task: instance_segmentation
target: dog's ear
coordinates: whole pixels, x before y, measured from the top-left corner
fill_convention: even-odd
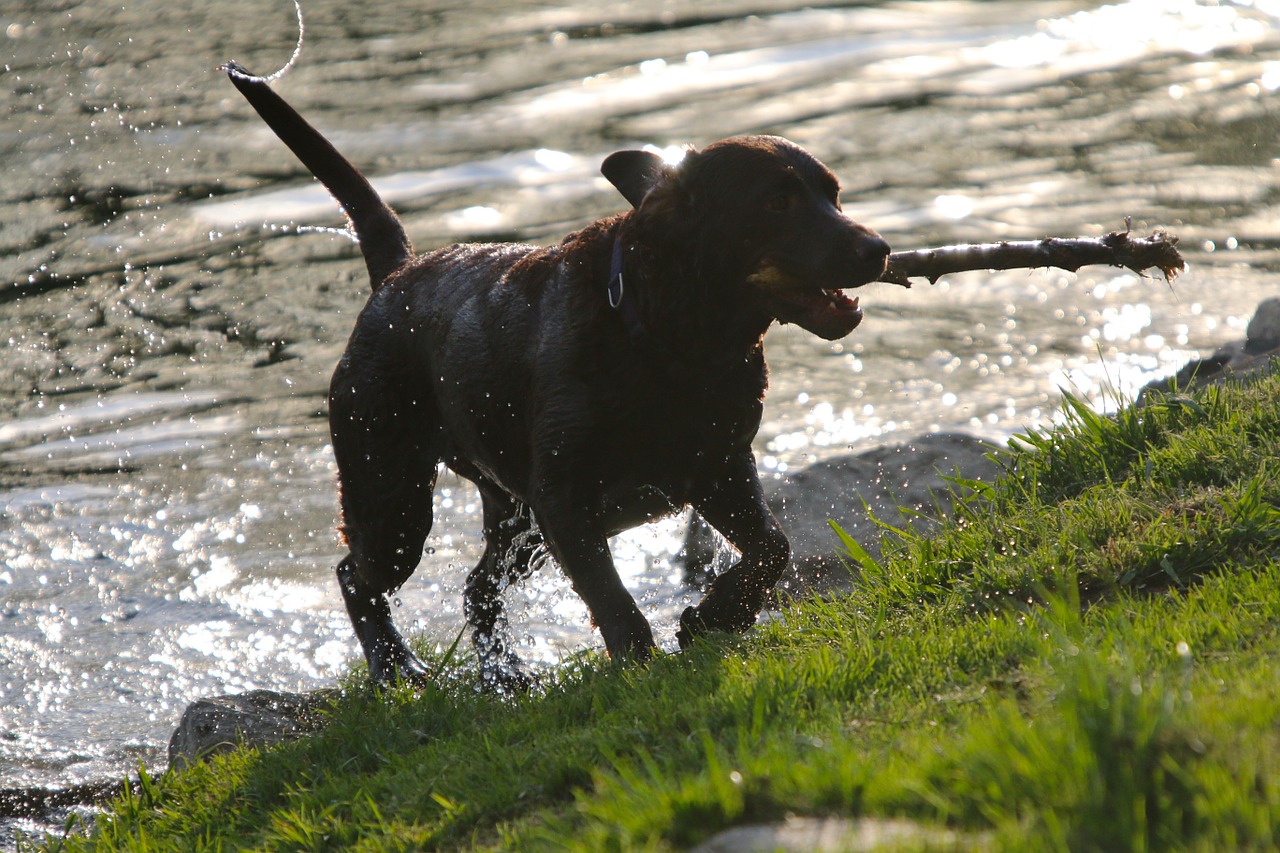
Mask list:
[[[662,181],[667,172],[667,167],[661,157],[651,152],[640,150],[627,150],[612,153],[602,163],[601,172],[620,192],[632,206],[638,208],[645,197],[651,189]]]

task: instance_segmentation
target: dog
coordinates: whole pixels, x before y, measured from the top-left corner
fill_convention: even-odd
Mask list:
[[[612,659],[646,660],[656,651],[651,627],[620,579],[608,550],[607,537],[692,505],[741,555],[680,618],[676,639],[682,649],[706,632],[745,632],[789,562],[788,539],[765,503],[752,451],[768,379],[762,337],[773,322],[793,323],[829,341],[847,336],[864,317],[857,300],[842,292],[878,279],[891,250],[879,234],[841,212],[838,180],[823,164],[796,144],[771,136],[736,136],[687,153],[676,166],[645,150],[618,151],[604,159],[602,173],[632,206],[629,211],[593,222],[554,246],[463,243],[416,256],[400,221],[356,168],[261,79],[232,62],[222,66],[237,89],[344,209],[358,238],[373,289],[331,380],[330,424],[340,486],[341,532],[349,552],[336,568],[344,602],[375,683],[430,680],[431,674],[394,626],[388,599],[415,571],[432,525],[432,494],[440,464],[476,484],[482,499],[485,549],[465,584],[464,610],[482,670],[499,688],[529,684],[505,638],[501,590],[531,573],[545,548],[585,603]]]

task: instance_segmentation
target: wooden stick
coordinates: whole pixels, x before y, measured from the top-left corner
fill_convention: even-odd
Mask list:
[[[930,249],[891,253],[886,270],[879,280],[911,287],[910,277],[925,277],[933,284],[943,275],[963,271],[1050,267],[1057,267],[1074,272],[1084,265],[1103,264],[1127,268],[1139,274],[1156,267],[1169,282],[1185,269],[1185,263],[1177,249],[1178,238],[1160,229],[1146,238],[1134,238],[1127,230],[1110,233],[1101,238],[1048,238],[1038,241],[1003,242],[987,244],[964,244]]]

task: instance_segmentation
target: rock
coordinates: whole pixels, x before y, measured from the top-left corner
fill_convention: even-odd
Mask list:
[[[821,461],[778,480],[765,481],[766,500],[787,533],[792,545],[792,569],[779,586],[794,595],[847,588],[853,580],[842,545],[828,522],[832,519],[874,557],[879,557],[884,532],[870,516],[897,527],[908,526],[916,530],[929,529],[948,508],[947,497],[954,485],[943,478],[959,475],[967,479],[990,480],[998,471],[998,465],[986,456],[994,447],[965,434],[943,433],[922,436],[910,442]],[[733,560],[721,539],[702,520],[694,518],[683,553],[686,582],[700,584]]]
[[[101,780],[56,788],[34,787],[0,788],[0,818],[26,818],[46,821],[56,812],[72,808],[97,804],[112,799],[123,791],[127,783],[122,780]]]
[[[1274,297],[1263,301],[1258,307],[1246,330],[1246,340],[1243,350],[1246,355],[1258,355],[1280,349],[1280,297]]]
[[[1210,385],[1232,378],[1242,378],[1269,368],[1280,355],[1280,297],[1272,297],[1260,303],[1247,327],[1245,341],[1225,344],[1210,356],[1191,360],[1173,377],[1154,381],[1143,388],[1138,397],[1138,405],[1144,404],[1152,393],[1168,393],[1171,387],[1179,391]]]
[[[991,840],[980,835],[966,835],[955,831],[897,819],[791,818],[782,823],[737,827],[724,831],[692,849],[691,853],[774,853],[778,851],[801,853],[860,853],[866,851],[911,849],[978,850]]]
[[[323,690],[307,694],[285,693],[263,690],[220,696],[199,700],[188,706],[170,740],[168,748],[169,769],[177,769],[210,756],[244,746],[259,747],[275,745],[317,730],[324,725],[324,712],[339,696],[338,690]]]

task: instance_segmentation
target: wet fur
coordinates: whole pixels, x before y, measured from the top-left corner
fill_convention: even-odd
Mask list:
[[[261,79],[230,63],[230,80],[343,206],[360,238],[373,289],[331,382],[330,420],[341,491],[342,531],[350,552],[337,569],[343,596],[374,681],[429,677],[393,624],[387,596],[410,579],[432,525],[432,492],[440,463],[477,484],[483,503],[485,552],[467,580],[463,606],[483,668],[499,685],[527,683],[503,638],[501,588],[528,574],[540,546],[548,549],[586,604],[611,656],[644,660],[655,650],[650,626],[619,579],[607,546],[608,536],[692,504],[742,555],[681,618],[677,639],[683,648],[703,631],[746,631],[787,564],[790,546],[764,502],[752,452],[766,386],[763,334],[777,320],[797,322],[825,337],[842,337],[861,319],[856,305],[833,292],[877,278],[889,251],[883,239],[839,212],[835,176],[802,149],[776,137],[739,137],[714,144],[672,168],[645,151],[618,152],[601,168],[635,209],[588,225],[551,248],[512,244],[459,244],[415,257],[399,221],[362,176]],[[616,243],[621,249],[624,295],[637,322],[629,324],[606,298]]]

